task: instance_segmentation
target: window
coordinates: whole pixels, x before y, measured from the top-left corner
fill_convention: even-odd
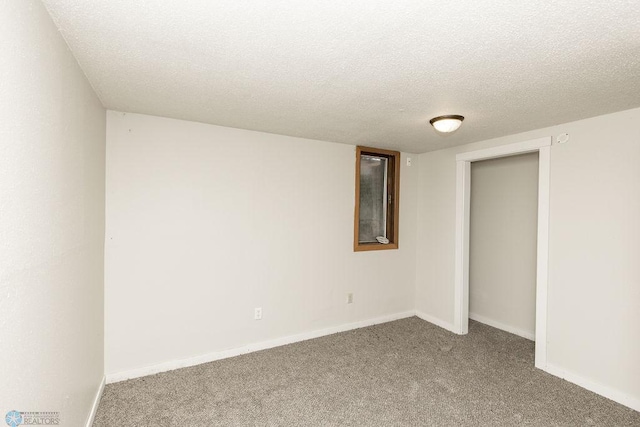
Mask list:
[[[398,249],[399,186],[400,160],[400,152],[357,146],[356,151],[356,182],[354,236],[354,251]]]

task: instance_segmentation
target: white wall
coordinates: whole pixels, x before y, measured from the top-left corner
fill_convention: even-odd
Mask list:
[[[10,410],[60,412],[64,426],[79,426],[85,423],[103,376],[103,302],[105,139],[105,112],[43,6],[38,1],[2,1],[0,8],[0,162],[0,376],[0,413],[2,417]]]
[[[105,296],[106,324],[106,372],[111,375],[291,335],[412,310],[414,306],[417,162],[408,168],[403,154],[401,174],[399,250],[353,253],[355,147],[163,118],[109,111],[107,115],[107,214]],[[254,307],[263,307],[263,320],[253,320]],[[346,305],[346,293],[354,292],[354,304]],[[144,370],[124,375],[119,378],[141,374]]]
[[[469,317],[530,339],[534,337],[535,321],[538,173],[538,153],[520,155],[475,162],[471,163],[469,301]]]
[[[555,143],[551,148],[550,250],[548,310],[548,365],[556,373],[560,373],[639,409],[640,405],[640,285],[640,108],[552,127],[420,155],[416,308],[448,325],[453,322],[456,153],[569,132],[570,142],[560,145]]]

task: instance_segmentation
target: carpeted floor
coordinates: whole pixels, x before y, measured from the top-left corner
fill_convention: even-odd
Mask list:
[[[468,336],[458,336],[414,317],[143,378],[107,385],[98,412],[94,426],[380,426],[480,426],[530,425],[535,426],[640,426],[640,413],[627,408],[534,368],[534,342],[471,321]]]

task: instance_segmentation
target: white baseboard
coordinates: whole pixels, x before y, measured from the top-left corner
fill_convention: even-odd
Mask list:
[[[547,363],[545,371],[550,374],[556,376],[609,399],[640,412],[640,399],[610,387],[585,378],[581,376],[565,370],[554,365]]]
[[[103,376],[102,380],[98,388],[89,416],[87,420],[86,427],[92,427],[99,405],[104,389],[106,381],[106,376]]]
[[[530,332],[519,329],[499,322],[485,317],[474,313],[469,313],[469,319],[471,319],[495,328],[514,334],[532,341],[535,341],[535,334]]]
[[[403,312],[327,328],[274,339],[231,349],[206,354],[189,358],[171,361],[121,372],[111,373],[106,375],[106,383],[113,383],[131,379],[210,362],[262,350],[307,340],[346,331],[388,322],[414,316],[416,311],[411,310]]]
[[[426,321],[442,328],[448,331],[455,333],[455,329],[453,324],[440,319],[430,315],[416,309],[415,315],[420,318]]]
[[[95,398],[86,427],[91,427],[106,383],[112,383],[196,365],[249,353],[342,332],[415,316],[451,332],[455,333],[453,324],[418,310],[411,310],[398,313],[309,332],[289,336],[247,345],[242,347],[215,352],[190,358],[172,361],[117,373],[108,374],[103,378]],[[634,397],[612,388],[584,378],[548,363],[543,370],[552,375],[559,377],[586,389],[637,411],[640,411],[640,400]],[[481,316],[471,314],[469,318],[532,340],[531,334],[487,320]]]

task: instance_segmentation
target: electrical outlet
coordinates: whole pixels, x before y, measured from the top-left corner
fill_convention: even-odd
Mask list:
[[[347,296],[347,304],[352,304],[353,302],[353,293],[348,293]]]
[[[254,319],[257,320],[261,320],[262,318],[262,308],[255,308],[254,311]]]

